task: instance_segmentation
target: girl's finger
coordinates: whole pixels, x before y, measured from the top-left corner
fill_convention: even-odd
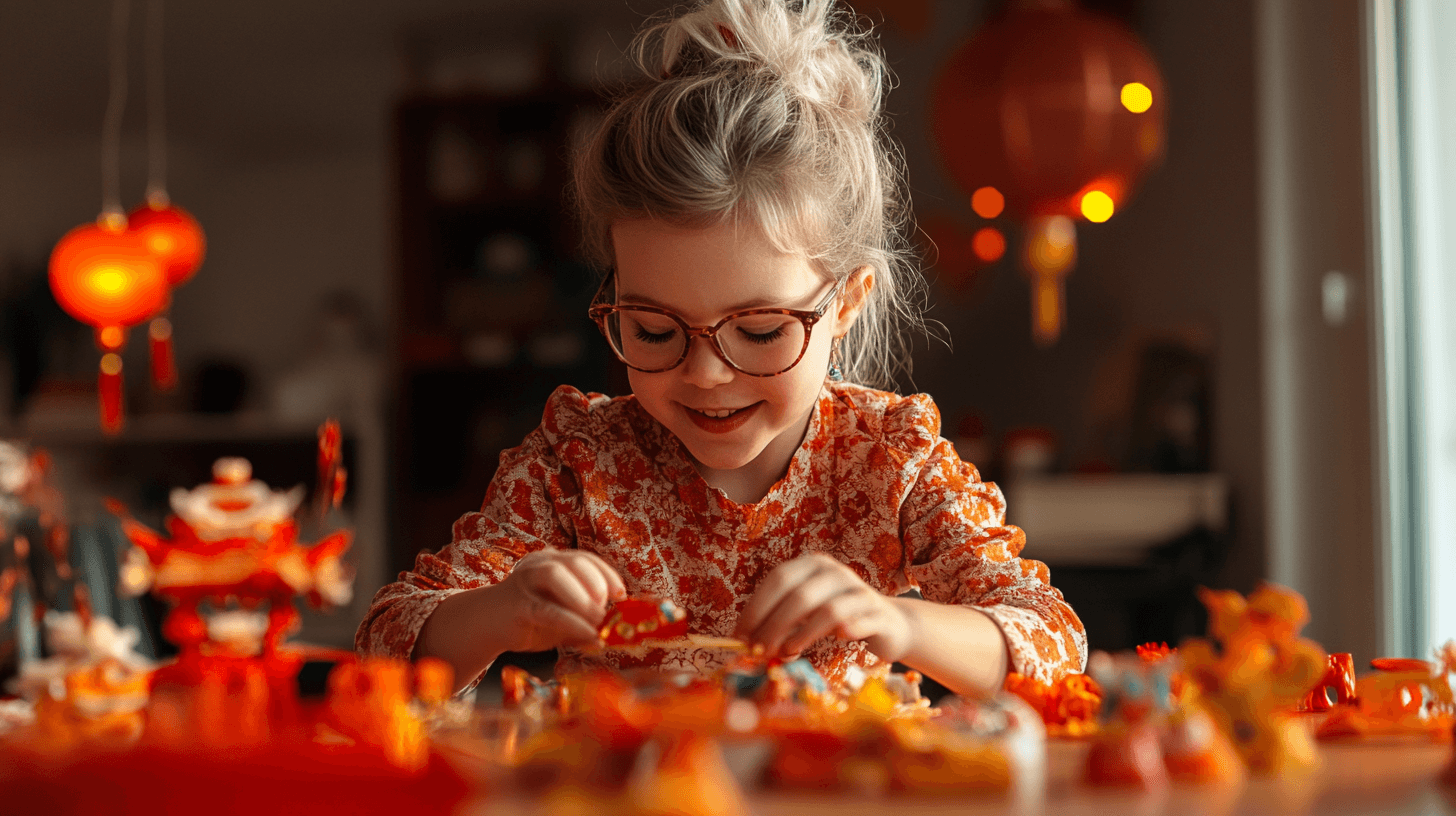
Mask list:
[[[528,614],[530,621],[543,630],[552,633],[557,643],[569,645],[593,645],[599,640],[596,629],[586,620],[572,611],[554,603],[547,599],[537,597],[529,607]]]
[[[607,561],[597,554],[589,551],[579,551],[595,566],[600,570],[607,584],[609,600],[621,600],[626,598],[628,594],[621,576]]]
[[[763,645],[770,655],[776,653],[794,631],[805,623],[805,618],[838,595],[854,591],[856,587],[845,574],[838,570],[825,569],[815,573],[784,597],[752,635],[752,642]]]
[[[784,643],[784,651],[788,653],[800,652],[819,639],[837,633],[843,636],[842,628],[855,622],[872,620],[880,599],[868,591],[844,592],[830,599],[815,610],[804,622],[799,631],[792,634]],[[861,636],[844,638],[848,640],[860,640]]]
[[[601,619],[601,606],[593,601],[589,592],[573,569],[561,559],[556,559],[537,566],[524,575],[526,588],[533,594],[543,597],[576,614],[585,621]]]
[[[788,593],[823,566],[823,562],[814,556],[805,556],[787,562],[774,569],[755,591],[741,612],[734,634],[742,638],[749,638],[763,623],[770,613]]]
[[[578,553],[563,559],[563,563],[570,569],[587,593],[590,598],[594,608],[605,614],[606,605],[609,601],[610,589],[606,578],[599,566],[583,553]]]

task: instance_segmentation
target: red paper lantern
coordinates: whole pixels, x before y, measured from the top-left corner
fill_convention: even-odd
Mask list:
[[[95,329],[98,345],[104,350],[99,378],[102,425],[109,433],[119,431],[122,423],[121,402],[121,358],[117,353],[124,343],[126,329],[146,320],[166,307],[169,296],[167,278],[161,266],[137,237],[125,229],[120,218],[78,226],[65,235],[53,249],[49,269],[49,282],[55,298],[66,312]]]
[[[134,209],[128,216],[128,230],[137,236],[158,261],[167,277],[168,285],[174,288],[189,279],[199,268],[205,256],[206,240],[200,225],[186,210],[169,204],[159,206],[149,203]]]
[[[169,291],[165,275],[160,265],[137,237],[122,229],[91,222],[73,229],[58,242],[51,255],[49,270],[50,285],[58,303],[72,316],[100,331],[106,327],[127,328],[148,319],[166,305]]]
[[[950,176],[969,194],[978,213],[1004,199],[1006,215],[1031,221],[1024,235],[1023,264],[1033,283],[1033,334],[1039,345],[1054,342],[1063,326],[1063,280],[1075,258],[1075,231],[1067,218],[1106,222],[1125,203],[1146,169],[1161,157],[1164,146],[1165,114],[1162,78],[1152,58],[1133,33],[1113,19],[1078,9],[1070,0],[1012,0],[1006,12],[991,21],[949,58],[937,83],[932,100],[932,131]],[[1046,248],[1058,246],[1053,259]]]
[[[1163,80],[1149,53],[1130,30],[1111,18],[1078,9],[1070,0],[1014,0],[1007,12],[992,20],[949,58],[937,82],[932,103],[933,132],[949,174],[968,194],[989,186],[1003,195],[1011,216],[1083,215],[1082,197],[1093,190],[1106,194],[1115,206],[1122,205],[1146,168],[1160,157],[1165,141]]]

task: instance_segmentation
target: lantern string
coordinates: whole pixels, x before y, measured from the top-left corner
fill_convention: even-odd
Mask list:
[[[166,135],[163,44],[164,25],[163,0],[148,0],[148,25],[146,37],[148,122],[148,173],[147,202],[156,207],[166,207],[170,202],[166,187]]]
[[[125,224],[125,213],[121,204],[120,153],[121,131],[127,95],[127,38],[130,0],[114,0],[113,7],[110,52],[111,61],[109,94],[103,122],[102,152],[103,188],[101,220],[113,226]]]

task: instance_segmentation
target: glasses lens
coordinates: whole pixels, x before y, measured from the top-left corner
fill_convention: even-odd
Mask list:
[[[791,367],[797,360],[804,346],[805,326],[797,317],[778,314],[755,314],[736,318],[722,327],[717,334],[720,347],[733,364],[746,373],[761,375],[777,374]]]
[[[610,314],[606,321],[607,336],[614,349],[627,364],[633,367],[646,370],[665,369],[675,364],[681,357],[684,349],[685,337],[681,327],[672,319],[664,315],[630,309],[620,309]]]

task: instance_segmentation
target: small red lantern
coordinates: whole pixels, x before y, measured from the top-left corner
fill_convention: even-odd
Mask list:
[[[1125,203],[1146,169],[1160,158],[1164,147],[1165,101],[1162,78],[1148,51],[1131,31],[1111,18],[1078,9],[1071,0],[1011,0],[1008,10],[987,24],[949,58],[937,82],[932,103],[932,131],[949,174],[970,195],[997,192],[1004,196],[1006,214],[1019,219],[1042,219],[1058,216],[1103,222]],[[1037,315],[1039,340],[1048,341],[1060,330],[1060,316]],[[1053,282],[1043,269],[1029,268],[1039,286]],[[1033,301],[1051,303],[1060,300],[1047,294]],[[1039,230],[1030,230],[1027,241],[1037,242]],[[1054,272],[1058,282],[1067,269]]]
[[[160,264],[167,278],[169,287],[175,288],[189,279],[199,268],[205,256],[206,240],[200,225],[187,211],[168,202],[165,193],[153,193],[147,203],[134,209],[128,216],[128,230],[139,238]],[[152,379],[159,390],[169,390],[176,386],[177,376],[172,341],[172,323],[164,316],[155,317],[148,329]]]
[[[128,216],[127,229],[137,236],[158,261],[167,277],[168,285],[174,288],[189,279],[199,268],[205,256],[206,246],[205,236],[198,222],[185,210],[174,205],[150,202],[133,210]]]
[[[121,358],[117,353],[124,344],[126,329],[146,320],[166,307],[169,296],[167,278],[161,266],[137,237],[126,230],[121,218],[104,216],[98,222],[77,227],[65,235],[53,249],[49,269],[49,283],[57,301],[72,317],[95,328],[98,345],[104,350],[99,383],[103,429],[111,433],[119,431],[122,423],[121,402]]]

